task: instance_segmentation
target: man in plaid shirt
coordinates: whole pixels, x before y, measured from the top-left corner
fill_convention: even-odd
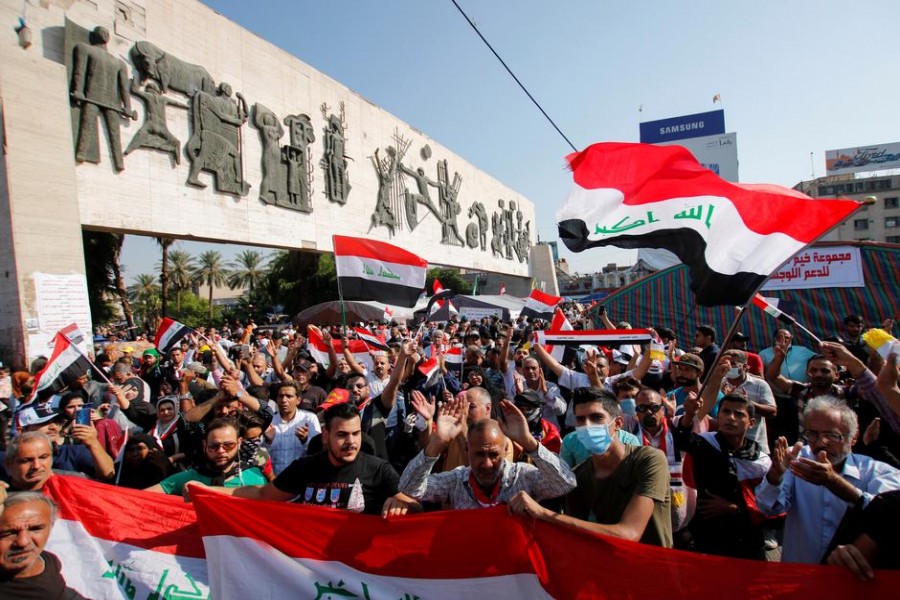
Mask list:
[[[438,502],[456,509],[473,509],[504,504],[522,490],[538,500],[561,497],[576,487],[575,475],[559,457],[542,446],[530,433],[527,420],[518,408],[508,400],[501,401],[502,418],[500,422],[490,419],[479,420],[469,428],[467,453],[469,466],[461,466],[451,471],[431,474],[432,468],[449,444],[462,432],[466,422],[467,401],[455,399],[441,406],[435,429],[430,436],[426,446],[407,466],[400,479],[400,491],[420,501]],[[504,443],[505,437],[522,447],[532,463],[511,463],[504,458]]]

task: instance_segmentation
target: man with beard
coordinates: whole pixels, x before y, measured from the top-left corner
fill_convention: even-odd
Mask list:
[[[676,449],[672,433],[676,427],[674,418],[666,418],[662,396],[656,391],[649,388],[641,388],[635,399],[636,405],[637,429],[636,433],[642,444],[659,450],[665,455],[668,464],[670,480],[672,527],[673,534],[684,527],[696,504],[696,490],[685,485],[683,479],[683,471],[682,454]]]
[[[690,394],[700,395],[701,386],[700,380],[704,370],[704,363],[698,355],[690,353],[685,353],[671,362],[672,378],[678,387],[667,394],[670,409],[673,405],[676,409],[682,407]],[[723,396],[718,391],[714,407]]]
[[[68,587],[61,573],[61,562],[57,556],[44,550],[57,514],[57,509],[54,501],[39,492],[22,492],[8,497],[0,508],[0,597],[21,600],[39,599],[78,600],[84,598],[78,592]]]
[[[299,408],[300,400],[299,386],[293,380],[282,384],[278,389],[276,402],[278,411],[269,427],[265,432],[265,438],[272,461],[275,475],[280,473],[296,459],[306,455],[308,442],[310,438],[320,433],[319,421],[316,415],[312,412]]]
[[[207,428],[202,448],[205,459],[201,465],[173,475],[145,490],[150,492],[183,495],[187,482],[199,482],[209,486],[223,486],[227,488],[236,488],[246,485],[261,485],[267,482],[260,470],[254,467],[243,469],[239,457],[241,439],[237,424],[231,419],[216,419]]]
[[[567,406],[558,386],[554,383],[546,381],[543,371],[537,358],[529,357],[523,360],[521,385],[517,385],[517,393],[531,391],[540,396],[543,403],[542,408],[542,417],[552,423],[556,423],[558,416],[565,414]]]
[[[500,404],[503,416],[500,422],[489,419],[482,419],[469,426],[467,438],[468,466],[460,466],[450,471],[434,474],[430,473],[438,459],[465,429],[467,402],[455,399],[441,406],[434,433],[430,435],[426,448],[413,459],[404,471],[400,483],[401,491],[421,501],[442,503],[454,509],[469,509],[489,507],[508,502],[517,493],[524,491],[541,500],[559,497],[567,493],[575,487],[575,477],[571,470],[534,438],[524,415],[513,403],[503,399]],[[504,456],[504,446],[507,438],[521,447],[533,463],[508,462]]]
[[[817,563],[821,561],[846,513],[850,510],[867,506],[875,495],[900,488],[900,471],[884,463],[850,452],[859,432],[857,415],[841,400],[828,396],[818,396],[809,401],[802,414],[803,441],[790,447],[786,437],[776,439],[772,464],[765,478],[756,488],[756,498],[761,509],[771,514],[786,513],[782,562]]]
[[[781,416],[784,434],[790,443],[797,441],[805,405],[811,398],[823,395],[831,396],[844,400],[857,414],[860,428],[864,432],[874,418],[880,418],[890,427],[882,428],[880,441],[896,453],[900,445],[897,435],[900,431],[900,419],[878,391],[876,378],[863,362],[856,358],[841,343],[823,342],[819,345],[823,354],[812,357],[807,366],[807,384],[789,380],[779,373],[779,365],[784,353],[784,346],[776,346],[775,359],[766,367],[767,380],[775,391],[788,395],[791,403]],[[850,386],[839,385],[838,365],[844,367],[854,380],[854,384]]]
[[[353,403],[342,403],[325,410],[325,426],[322,432],[323,451],[296,460],[271,483],[260,487],[215,488],[214,491],[243,498],[274,501],[291,501],[318,506],[344,509],[367,514],[380,514],[384,517],[422,511],[419,503],[398,491],[399,477],[387,461],[360,452],[362,429],[358,410]]]
[[[626,446],[619,441],[617,431],[623,424],[621,408],[615,398],[607,391],[595,388],[578,388],[572,392],[577,426],[576,431],[585,447],[591,451],[591,457],[577,466],[574,471],[577,485],[567,496],[565,514],[561,515],[542,506],[525,491],[521,491],[509,500],[510,513],[534,518],[579,530],[666,547],[672,547],[669,480],[665,457],[657,450],[642,446]]]

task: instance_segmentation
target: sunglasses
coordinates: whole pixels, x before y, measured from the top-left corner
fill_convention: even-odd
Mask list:
[[[658,413],[663,407],[661,404],[651,404],[647,405],[644,404],[636,406],[636,412],[644,413],[648,412],[652,414]]]

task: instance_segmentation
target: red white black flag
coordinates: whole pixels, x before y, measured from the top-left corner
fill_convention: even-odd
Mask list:
[[[375,300],[396,306],[413,307],[424,286],[428,262],[423,259],[407,251],[387,243],[372,240],[335,235],[333,238],[336,268],[340,292],[343,299]]]
[[[610,245],[625,248],[663,248],[674,253],[690,269],[691,287],[698,305],[744,305],[762,282],[786,260],[852,214],[861,204],[855,201],[834,199],[813,199],[793,190],[773,185],[738,184],[725,181],[704,167],[683,147],[624,143],[598,143],[568,157],[576,185],[557,215],[560,237],[570,250],[580,252],[589,248]]]

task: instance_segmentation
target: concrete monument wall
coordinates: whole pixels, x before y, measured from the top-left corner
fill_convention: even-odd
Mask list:
[[[0,292],[0,353],[12,349],[19,355],[44,342],[28,338],[24,323],[38,317],[33,282],[36,273],[84,276],[80,227],[120,232],[329,252],[333,233],[386,240],[422,256],[432,263],[530,278],[529,253],[536,231],[534,204],[407,124],[314,69],[193,0],[45,0],[27,3],[27,24],[33,32],[33,46],[24,50],[9,28],[0,39],[0,95],[6,132],[0,220],[9,231],[13,249],[0,258],[0,274],[9,273]],[[20,1],[0,0],[0,22],[14,23],[23,7]],[[31,335],[50,336],[42,324]]]

